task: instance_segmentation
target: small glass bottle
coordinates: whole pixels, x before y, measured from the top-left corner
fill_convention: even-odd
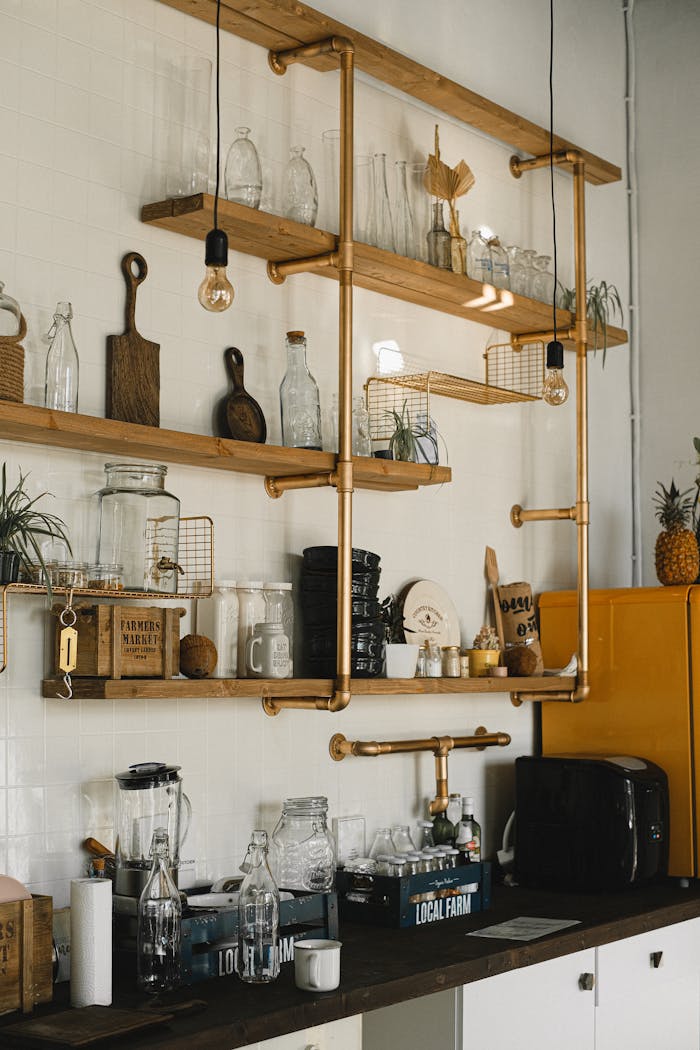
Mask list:
[[[78,413],[79,361],[70,323],[73,316],[71,303],[59,302],[54,313],[53,322],[48,334],[50,341],[46,362],[45,385],[45,407],[55,410]]]
[[[287,358],[287,370],[280,386],[280,396],[282,435],[283,446],[321,450],[322,446],[320,404],[319,391],[315,380],[309,371],[306,360],[306,339],[303,331],[289,331],[286,338]]]
[[[458,824],[462,815],[462,797],[460,793],[450,793],[446,814],[447,818],[455,828]]]
[[[370,430],[370,415],[363,397],[359,396],[352,399],[352,455],[372,457],[372,450]]]
[[[420,820],[416,823],[419,830],[419,847],[422,851],[428,847],[433,847],[435,843],[433,835],[433,823],[429,820]]]
[[[426,668],[426,677],[430,677],[437,678],[442,677],[442,654],[440,646],[436,643],[429,643],[427,651]]]
[[[395,165],[396,175],[396,193],[394,213],[395,217],[395,249],[398,254],[412,259],[415,254],[415,244],[414,225],[408,195],[406,176],[406,161],[397,161]]]
[[[546,303],[551,304],[554,296],[554,286],[555,288],[554,276],[549,270],[549,265],[552,257],[544,255],[537,255],[534,259],[534,274],[531,292],[533,298]]]
[[[237,137],[232,144],[228,153],[225,168],[225,186],[227,199],[255,209],[259,208],[262,191],[262,173],[258,154],[253,142],[249,139],[250,129],[246,127],[237,127],[236,132]]]
[[[293,146],[290,151],[290,159],[285,170],[283,184],[283,207],[285,216],[297,222],[311,226],[315,226],[318,209],[318,194],[316,181],[313,170],[304,156],[304,146]]]
[[[267,833],[263,830],[254,830],[242,869],[246,873],[239,892],[238,913],[239,924],[238,937],[237,974],[245,983],[270,983],[278,977],[280,972],[279,935],[279,892],[268,866],[267,857]]]
[[[467,242],[460,232],[459,211],[455,209],[450,219],[451,249],[451,268],[453,272],[461,274],[466,274],[467,270]]]
[[[417,659],[416,677],[425,678],[427,675],[427,647],[425,643],[419,647]]]
[[[432,226],[427,235],[428,260],[430,264],[439,268],[451,269],[451,237],[444,225],[443,204],[442,200],[434,200],[433,205],[433,215]]]
[[[386,175],[386,154],[378,153],[373,155],[373,201],[374,213],[372,227],[375,246],[391,252],[395,252],[395,245],[394,230],[387,188]]]
[[[294,608],[292,592],[292,584],[288,582],[263,582],[263,591],[266,609],[265,622],[269,624],[281,623],[283,631],[288,640],[289,650],[289,672],[288,677],[293,677],[293,643],[294,621]]]
[[[237,677],[237,665],[239,604],[235,580],[222,580],[215,584],[214,593],[209,597],[197,601],[197,633],[208,637],[215,645],[217,652],[217,662],[211,677],[228,679]]]
[[[415,846],[410,834],[410,830],[408,825],[394,825],[391,829],[391,838],[394,848],[395,854],[404,854],[415,851]]]
[[[153,861],[150,875],[138,902],[137,943],[137,984],[143,991],[157,993],[175,988],[181,982],[181,959],[180,955],[182,907],[179,892],[170,874],[170,864],[168,834],[164,828],[156,828],[153,834],[151,850]]]
[[[246,650],[248,639],[254,636],[256,623],[265,622],[266,614],[266,604],[263,591],[263,581],[250,581],[240,584],[237,589],[238,605],[237,652],[237,665],[238,677],[243,678],[252,677],[246,661]]]
[[[390,827],[380,827],[377,831],[371,848],[369,852],[369,857],[375,859],[381,855],[393,855],[394,851]]]
[[[495,287],[505,289],[509,289],[510,285],[510,272],[508,254],[498,238],[492,238],[488,243],[490,248],[492,273],[492,282]]]
[[[477,281],[484,283],[492,283],[491,252],[479,229],[475,229],[468,244],[467,257],[467,275]]]
[[[460,855],[458,850],[453,847],[445,848],[445,865],[447,869],[452,869],[457,867]]]
[[[481,862],[481,827],[474,817],[473,810],[473,797],[465,796],[462,801],[462,818],[458,826],[455,844],[457,849],[471,862]]]

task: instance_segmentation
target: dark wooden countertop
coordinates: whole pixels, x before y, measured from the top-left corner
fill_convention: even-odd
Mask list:
[[[162,1006],[188,999],[203,999],[207,1006],[198,1013],[179,1016],[168,1026],[106,1045],[121,1045],[136,1050],[228,1050],[273,1037],[461,985],[493,975],[700,916],[700,884],[693,881],[687,889],[672,882],[659,886],[610,894],[572,895],[495,887],[492,909],[487,912],[404,930],[387,930],[341,923],[342,956],[340,989],[318,996],[295,989],[292,964],[284,966],[278,980],[272,986],[249,986],[232,977],[200,982],[160,1001]],[[469,932],[519,915],[581,920],[579,925],[528,943],[464,936]],[[130,989],[119,989],[114,1006],[142,1007],[145,999]],[[0,1030],[0,1046],[13,1045]]]

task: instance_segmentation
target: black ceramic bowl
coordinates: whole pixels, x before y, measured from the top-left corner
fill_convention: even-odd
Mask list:
[[[312,573],[304,572],[301,576],[301,588],[302,598],[307,594],[317,594],[322,593],[335,596],[337,592],[337,577],[335,573]],[[353,573],[352,580],[352,596],[356,598],[376,599],[379,584],[380,570],[373,572],[365,572]]]
[[[336,571],[337,565],[338,548],[334,546],[316,546],[307,548],[303,552],[304,568],[314,571]],[[380,561],[380,556],[369,551],[353,548],[352,553],[352,571],[377,571]]]
[[[382,621],[367,621],[353,625],[351,637],[351,656],[362,656],[366,658],[381,658],[384,653],[384,630]],[[327,628],[312,628],[305,631],[304,635],[303,650],[306,657],[313,659],[325,657],[336,657],[336,630],[334,625]]]
[[[337,617],[337,603],[335,595],[308,593],[301,596],[301,607],[304,624],[309,628],[335,625]],[[351,604],[351,612],[353,624],[362,620],[380,619],[381,614],[381,606],[378,600],[373,599],[353,598]]]

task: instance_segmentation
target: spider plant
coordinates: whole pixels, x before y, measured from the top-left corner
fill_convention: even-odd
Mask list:
[[[622,322],[623,316],[621,300],[617,287],[603,280],[598,284],[589,283],[586,300],[587,319],[592,328],[593,338],[593,348],[595,353],[600,345],[603,350],[603,367],[607,350],[607,324],[617,316]],[[562,297],[562,307],[574,313],[576,309],[576,296],[575,289],[564,289]]]
[[[64,522],[56,516],[36,509],[37,502],[50,493],[43,492],[31,499],[24,487],[29,475],[19,470],[19,479],[14,488],[9,490],[7,480],[7,464],[3,462],[0,487],[0,552],[16,552],[27,571],[31,571],[31,566],[38,563],[44,571],[49,601],[52,596],[51,585],[38,537],[58,538],[63,541],[72,554]]]
[[[395,460],[411,462],[417,462],[419,453],[418,440],[427,440],[434,452],[436,463],[438,459],[438,445],[434,432],[424,425],[412,423],[405,399],[400,413],[393,408],[386,413],[393,420],[394,430],[389,441],[389,448]]]

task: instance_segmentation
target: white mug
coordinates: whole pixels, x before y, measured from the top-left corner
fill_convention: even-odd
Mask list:
[[[249,675],[254,677],[271,678],[288,678],[290,673],[289,641],[281,623],[259,623],[255,625],[253,636],[248,638],[246,645],[246,668]],[[259,648],[259,655],[255,652]]]
[[[313,939],[297,941],[294,946],[295,984],[298,988],[308,991],[331,991],[338,987],[340,982],[340,957],[341,941]]]

